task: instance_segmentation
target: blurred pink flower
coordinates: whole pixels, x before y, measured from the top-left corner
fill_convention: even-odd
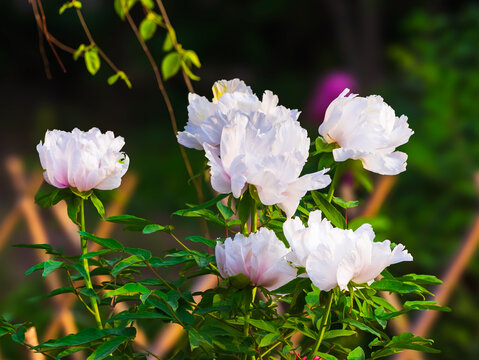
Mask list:
[[[309,103],[308,110],[309,115],[315,124],[320,124],[323,122],[325,113],[327,108],[332,101],[337,98],[340,93],[346,88],[352,89],[354,92],[357,88],[357,82],[354,76],[348,72],[336,71],[328,74],[321,78],[318,82]]]

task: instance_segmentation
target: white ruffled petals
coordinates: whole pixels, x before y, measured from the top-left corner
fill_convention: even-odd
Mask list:
[[[271,291],[280,287],[292,280],[296,277],[296,269],[289,264],[284,257],[290,252],[276,236],[273,231],[262,227],[258,232],[251,234],[247,237],[241,234],[236,234],[234,239],[228,238],[223,242],[218,241],[215,250],[216,259],[219,271],[222,277],[226,278],[240,274],[247,276],[255,286],[261,286]]]
[[[395,175],[406,170],[407,155],[403,152],[395,151],[396,147],[406,143],[414,132],[409,127],[406,116],[396,117],[394,110],[383,101],[382,97],[375,95],[364,97],[360,97],[354,94],[346,95],[350,89],[345,89],[329,106],[326,112],[324,121],[319,128],[319,134],[329,143],[336,143],[341,147],[333,150],[334,159],[339,162],[348,159],[360,159],[367,170],[384,175]]]
[[[112,131],[107,131],[104,135],[98,128],[92,128],[86,133],[76,128],[71,132],[56,130],[46,132],[44,144],[40,141],[37,147],[46,182],[58,188],[74,187],[83,192],[93,189],[108,190],[114,189],[120,186],[122,177],[127,171],[129,164],[129,159],[127,155],[120,151],[125,143],[123,137],[115,137]]]
[[[370,224],[364,224],[355,231],[336,228],[325,218],[321,219],[321,211],[314,211],[310,213],[308,228],[304,226],[299,218],[288,219],[284,224],[283,228],[285,236],[291,246],[292,252],[288,255],[288,259],[297,266],[302,266],[313,283],[321,290],[328,291],[337,286],[342,290],[346,289],[350,281],[357,283],[370,283],[389,265],[404,261],[412,261],[413,259],[402,244],[397,245],[392,251],[390,247],[390,241],[374,242],[375,234]]]

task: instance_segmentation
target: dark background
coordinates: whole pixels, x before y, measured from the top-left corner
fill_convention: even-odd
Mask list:
[[[165,6],[183,48],[196,50],[203,67],[195,72],[202,80],[193,84],[197,93],[210,97],[213,81],[241,77],[259,95],[268,88],[279,96],[281,105],[302,110],[301,121],[314,140],[322,117],[314,108],[318,85],[333,92],[345,77],[361,95],[380,94],[399,114],[406,114],[415,134],[401,150],[409,153],[408,170],[399,176],[398,182],[382,208],[376,230],[379,237],[405,244],[415,258],[414,263],[393,268],[394,273],[412,272],[442,275],[466,235],[476,213],[477,199],[474,176],[479,167],[479,6],[473,1],[296,1],[274,0],[236,1],[201,0],[195,1],[166,1]],[[44,45],[54,79],[47,80],[39,48],[37,29],[30,4],[25,0],[1,1],[0,56],[0,161],[0,221],[14,207],[17,197],[2,161],[9,155],[21,155],[29,172],[40,169],[35,147],[47,129],[63,129],[99,127],[102,131],[111,130],[127,139],[125,149],[131,159],[130,171],[139,175],[139,186],[126,212],[182,227],[180,232],[191,235],[198,230],[198,223],[170,218],[170,213],[198,200],[183,164],[164,103],[147,59],[128,24],[120,20],[113,8],[113,1],[83,1],[85,19],[97,43],[134,84],[130,91],[121,81],[110,87],[106,79],[113,74],[103,61],[100,71],[93,77],[87,72],[82,58],[75,62],[70,54],[57,50],[68,71],[62,72],[46,41]],[[53,312],[51,303],[37,297],[45,292],[39,273],[26,277],[23,272],[36,262],[31,250],[11,248],[11,244],[29,242],[28,228],[22,220],[0,252],[0,312],[17,321],[33,320],[40,333]],[[449,302],[454,312],[443,314],[430,335],[443,353],[429,359],[479,359],[478,258],[475,254]],[[64,1],[43,1],[49,31],[61,41],[74,48],[88,41],[73,10],[67,10],[61,17],[57,12]],[[181,130],[186,123],[187,90],[180,75],[165,82]],[[63,233],[49,212],[41,210],[53,243],[61,245]],[[158,64],[165,55],[162,49],[165,32],[160,28],[148,44]],[[1,354],[8,359],[17,359],[25,353],[5,339],[0,339]],[[164,237],[155,235],[141,240],[141,246],[158,251],[169,246]],[[200,151],[187,150],[195,171],[203,169],[206,161]],[[131,13],[138,25],[145,15],[137,5]],[[130,239],[118,228],[115,234],[126,241],[139,241]],[[364,202],[369,194],[359,189],[356,195]],[[211,190],[204,184],[206,196],[211,198]],[[90,223],[98,221],[90,214]]]

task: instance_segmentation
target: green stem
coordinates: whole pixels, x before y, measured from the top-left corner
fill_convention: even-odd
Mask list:
[[[254,203],[252,207],[251,218],[251,233],[257,232],[258,216],[257,204],[255,200]]]
[[[339,166],[338,166],[335,171],[333,178],[330,185],[327,197],[328,202],[331,203],[337,183],[339,180],[340,174],[341,172]]]
[[[96,322],[99,329],[103,329],[103,327],[101,319],[97,301],[95,297],[90,297],[91,307],[93,311]],[[87,275],[85,282],[86,286],[94,292],[94,289],[91,280],[89,268],[88,259],[83,257],[83,266]],[[81,222],[81,231],[85,233],[85,225],[84,204],[84,200],[85,199],[81,198],[80,206]],[[87,254],[88,251],[87,246],[87,241],[85,237],[81,237],[81,250],[82,256]]]
[[[256,294],[257,290],[257,287],[253,287],[252,292],[251,302],[247,304],[246,305],[246,312],[244,325],[243,332],[244,336],[247,337],[249,336],[249,323],[246,321],[250,319],[251,314],[250,312],[251,304],[254,304]],[[246,360],[247,358],[247,354],[243,354],[243,359]]]
[[[321,331],[320,336],[318,340],[315,345],[314,349],[310,357],[311,360],[314,359],[316,352],[318,351],[324,336],[326,329],[327,322],[330,314],[333,299],[334,295],[332,291],[330,291],[329,296],[329,300],[328,307],[326,313],[323,318],[321,325]]]

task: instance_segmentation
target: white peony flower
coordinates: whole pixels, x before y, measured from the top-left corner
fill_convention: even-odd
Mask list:
[[[283,225],[284,234],[290,245],[292,250],[288,257],[295,265],[305,267],[307,274],[313,283],[321,290],[328,291],[337,286],[342,290],[347,289],[348,282],[363,283],[371,283],[389,265],[404,261],[413,261],[412,257],[402,244],[398,244],[392,251],[390,247],[390,241],[374,242],[375,234],[370,224],[364,224],[355,231],[336,228],[326,219],[321,219],[321,211],[312,211],[309,216],[308,227],[304,226],[299,218],[289,219]]]
[[[329,143],[337,143],[340,147],[333,150],[334,159],[339,162],[348,159],[360,159],[367,170],[385,175],[395,175],[406,170],[407,154],[394,150],[399,146],[407,142],[413,131],[409,128],[406,116],[396,117],[394,110],[383,101],[382,97],[375,95],[365,97],[359,97],[354,94],[346,95],[350,89],[346,89],[328,106],[323,123],[319,126],[319,134]]]
[[[299,177],[307,159],[310,142],[306,132],[292,116],[291,113],[285,112],[280,116],[258,112],[248,115],[239,111],[232,111],[225,115],[227,125],[223,128],[219,149],[208,144],[204,144],[204,148],[211,167],[211,182],[214,189],[221,193],[232,193],[236,198],[240,197],[248,184],[255,185],[261,202],[266,205],[278,204],[285,212],[289,218],[293,215],[301,199],[307,191],[326,187],[331,181],[330,176],[325,174],[329,169]]]
[[[46,132],[44,144],[40,141],[37,147],[46,182],[58,188],[74,187],[83,192],[93,189],[107,190],[114,189],[120,186],[122,177],[127,171],[129,164],[129,159],[127,155],[120,151],[125,143],[123,137],[115,137],[113,132],[109,131],[104,134],[97,128],[92,128],[86,133],[76,128],[71,132],[56,130]]]
[[[276,236],[273,231],[262,227],[258,232],[252,233],[247,237],[241,234],[236,234],[234,239],[228,238],[223,242],[218,241],[215,250],[216,259],[219,271],[222,277],[226,278],[240,274],[247,276],[255,286],[261,286],[271,291],[280,287],[292,280],[296,277],[296,269],[289,264],[284,258],[290,251]]]
[[[241,111],[246,114],[250,114],[257,112],[268,114],[278,118],[282,117],[286,114],[290,115],[296,120],[300,113],[296,110],[291,110],[282,106],[278,106],[278,97],[269,91],[264,92],[261,102],[258,98],[244,82],[238,79],[228,81],[224,80],[217,81],[213,86],[213,91],[214,97],[211,102],[205,97],[190,93],[188,99],[189,99],[188,112],[188,121],[183,132],[179,132],[177,136],[178,142],[185,147],[202,150],[205,143],[217,148],[220,145],[222,129],[229,124],[229,118],[224,115],[233,110]]]

